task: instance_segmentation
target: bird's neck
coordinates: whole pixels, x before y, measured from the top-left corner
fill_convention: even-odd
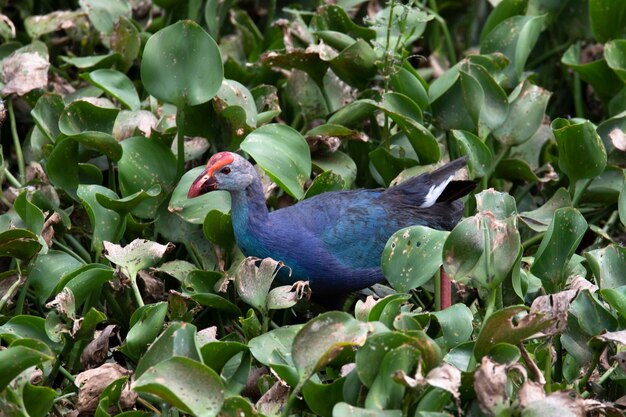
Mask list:
[[[241,191],[231,191],[231,215],[233,226],[235,233],[240,232],[247,233],[257,225],[266,221],[268,217],[269,213],[265,200],[260,180],[256,179],[247,188]]]

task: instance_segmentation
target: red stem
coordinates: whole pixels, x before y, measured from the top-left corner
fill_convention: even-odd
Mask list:
[[[451,306],[451,281],[448,276],[443,266],[440,267],[441,289],[440,295],[441,299],[441,311]]]

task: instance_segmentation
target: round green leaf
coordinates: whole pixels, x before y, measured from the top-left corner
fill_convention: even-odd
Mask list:
[[[451,133],[464,150],[464,154],[468,156],[468,165],[469,171],[473,178],[478,178],[486,176],[491,172],[493,161],[493,157],[489,148],[481,141],[479,137],[470,132],[459,130],[452,130]]]
[[[0,390],[4,390],[9,383],[23,371],[32,366],[41,364],[42,362],[52,360],[53,358],[38,351],[24,346],[16,346],[0,351]]]
[[[174,186],[176,178],[176,159],[170,149],[158,142],[144,137],[135,137],[124,140],[121,144],[124,151],[122,157],[118,163],[120,189],[122,196],[127,197],[143,190],[148,190],[156,184],[161,186],[161,194],[157,197],[141,202],[131,213],[142,218],[153,218],[159,205],[167,196]]]
[[[223,75],[223,68],[220,52],[215,42],[199,25],[191,21],[180,21],[159,31],[150,37],[145,46],[141,66],[141,78],[147,91],[157,99],[180,106],[201,104],[210,100],[216,95],[222,83]]]
[[[553,121],[552,128],[558,144],[559,154],[559,166],[568,176],[573,181],[583,178],[592,178],[598,176],[604,171],[607,161],[607,154],[602,141],[591,122],[575,123],[571,121],[559,118]]]
[[[303,185],[309,179],[311,170],[311,159],[310,152],[307,142],[301,134],[289,126],[277,124],[268,124],[257,129],[248,135],[241,144],[241,148],[252,156],[255,160],[279,186],[292,196],[300,201],[304,196]]]
[[[147,370],[133,383],[132,387],[135,391],[150,393],[185,412],[190,413],[198,417],[209,417],[216,416],[221,409],[224,401],[224,388],[221,379],[212,369],[201,363],[185,357],[172,357]]]
[[[58,122],[61,133],[70,136],[93,131],[111,134],[112,133],[115,120],[119,112],[116,108],[103,107],[97,106],[85,100],[75,100],[65,108]]]
[[[85,74],[84,73],[83,78],[87,79],[90,83],[103,90],[123,104],[130,110],[138,110],[140,106],[140,101],[136,90],[131,80],[124,73],[110,69],[99,69]]]
[[[226,214],[230,212],[230,193],[223,191],[214,191],[192,199],[187,199],[187,193],[192,183],[205,168],[204,166],[199,166],[185,173],[176,186],[172,194],[168,207],[169,211],[176,214],[186,221],[195,224],[203,224],[208,213],[215,210],[221,213]]]
[[[430,280],[442,264],[442,255],[443,245],[449,233],[445,231],[440,231],[421,226],[412,226],[398,231],[389,238],[382,254],[382,269],[385,276],[394,289],[400,292],[405,292],[423,285]]]
[[[126,226],[126,216],[123,217],[115,211],[106,208],[99,204],[96,198],[97,193],[104,195],[110,198],[119,198],[111,189],[97,185],[86,185],[80,184],[77,190],[77,194],[89,216],[93,231],[92,234],[92,250],[99,254],[102,250],[104,241],[118,242],[124,233]]]
[[[79,267],[83,263],[66,253],[55,250],[50,250],[47,254],[38,256],[33,265],[29,277],[29,286],[33,289],[40,304],[44,304],[50,296],[61,278],[67,273]]]
[[[357,168],[356,164],[352,158],[346,154],[340,151],[329,153],[324,153],[316,155],[312,161],[313,166],[316,171],[330,171],[340,176],[343,180],[343,187],[347,189],[351,188],[357,176]]]
[[[135,361],[139,359],[141,355],[154,340],[162,329],[167,311],[168,304],[164,302],[154,304],[146,305],[139,308],[133,313],[130,322],[131,327],[126,337],[125,342],[121,349],[123,353],[127,355]]]
[[[551,223],[555,212],[558,209],[571,206],[571,199],[569,194],[565,188],[559,188],[550,198],[545,204],[534,210],[519,213],[519,218],[532,229],[537,232],[545,232]]]
[[[585,257],[588,262],[600,288],[603,289],[614,289],[626,285],[626,248],[612,244],[604,248],[593,250],[585,253]]]

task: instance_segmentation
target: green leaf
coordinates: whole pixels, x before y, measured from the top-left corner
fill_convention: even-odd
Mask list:
[[[581,46],[579,42],[570,46],[567,51],[563,54],[561,61],[564,65],[570,68],[580,75],[581,79],[591,85],[595,93],[603,100],[607,100],[616,93],[616,86],[623,84],[620,79],[613,70],[609,67],[604,59],[600,59],[589,62],[581,62]]]
[[[67,253],[56,250],[50,250],[46,255],[39,255],[33,264],[29,277],[29,285],[34,291],[38,301],[42,305],[49,298],[58,283],[65,274],[84,264]]]
[[[64,110],[58,122],[60,132],[68,136],[81,134],[87,132],[99,132],[111,134],[113,130],[114,123],[119,111],[118,109],[109,107],[101,107],[84,100],[76,100],[69,104]]]
[[[445,348],[450,349],[469,340],[474,330],[472,325],[473,317],[471,310],[464,304],[459,303],[451,306],[443,310],[431,313],[438,321],[442,331],[444,344]]]
[[[546,109],[551,93],[544,89],[531,83],[526,80],[517,87],[511,94],[508,99],[510,104],[506,118],[499,127],[493,131],[493,135],[501,142],[509,146],[518,145],[525,142],[531,138],[539,128],[544,118]]]
[[[13,204],[13,207],[24,223],[27,228],[34,233],[41,234],[44,226],[45,217],[41,209],[31,202],[28,198],[28,192],[24,189],[15,200]]]
[[[53,357],[44,354],[36,350],[23,346],[16,346],[0,351],[0,391],[4,390],[9,383],[23,371],[32,366],[41,364],[42,362],[53,360]]]
[[[222,61],[219,49],[213,39],[198,25],[194,22],[188,20],[178,22],[162,29],[150,37],[144,49],[141,65],[141,79],[147,91],[159,100],[175,104],[180,107],[184,105],[197,105],[211,100],[216,94],[222,85],[223,73]]]
[[[483,324],[474,348],[474,355],[478,363],[484,355],[488,354],[492,347],[500,343],[507,343],[512,345],[516,345],[525,339],[540,331],[544,328],[550,325],[551,322],[543,319],[542,315],[532,313],[524,314],[528,309],[524,306],[510,306],[494,312]]]
[[[128,197],[140,191],[149,189],[157,184],[162,188],[159,196],[143,201],[131,213],[142,218],[154,218],[158,207],[165,199],[174,187],[176,179],[176,159],[170,149],[158,142],[144,137],[135,137],[124,140],[121,144],[124,151],[122,157],[118,162],[119,180],[120,190],[123,197]]]
[[[134,279],[139,271],[153,266],[160,262],[164,255],[175,247],[170,243],[163,245],[156,242],[143,239],[135,239],[127,245],[123,247],[109,242],[105,242],[105,251],[104,256],[110,261],[119,267],[129,278]]]
[[[263,364],[272,368],[282,378],[290,385],[294,387],[298,384],[298,373],[295,367],[292,357],[292,347],[296,334],[302,329],[304,325],[300,324],[298,325],[284,326],[263,334],[252,339],[248,342],[248,346],[254,358]]]
[[[255,130],[247,136],[241,144],[241,148],[252,156],[255,160],[279,186],[292,196],[300,201],[304,196],[303,185],[309,179],[311,170],[311,158],[308,144],[301,134],[289,126],[277,124],[268,124]]]
[[[607,288],[600,290],[600,295],[601,293],[603,299],[620,315],[622,319],[626,319],[626,285],[615,288]]]
[[[534,210],[522,212],[519,214],[519,218],[528,226],[536,232],[543,232],[547,231],[554,217],[555,210],[566,207],[571,207],[571,199],[569,194],[565,188],[559,188],[542,206]]]
[[[392,75],[390,79],[392,87],[395,91],[404,95],[410,98],[422,109],[427,109],[429,106],[428,93],[425,87],[427,84],[412,67],[408,66],[406,67],[399,67]]]
[[[221,373],[225,365],[232,357],[241,352],[248,351],[248,346],[242,343],[227,341],[214,341],[203,345],[200,349],[201,354],[203,359],[203,363],[211,368],[217,373]]]
[[[82,75],[82,77],[114,98],[131,110],[138,110],[140,106],[140,101],[136,90],[131,80],[124,73],[110,69],[100,69]]]
[[[626,4],[619,0],[589,0],[589,16],[594,37],[599,42],[603,43],[609,40],[619,38],[623,38],[625,34],[626,22]]]
[[[135,377],[139,378],[148,370],[169,359],[175,357],[185,357],[195,361],[201,361],[201,356],[197,346],[195,337],[196,333],[196,327],[192,324],[180,322],[174,322],[154,341],[146,353],[140,358],[135,371]]]
[[[0,338],[8,342],[9,344],[13,343],[17,340],[24,340],[32,339],[40,341],[46,344],[53,352],[58,353],[60,352],[63,346],[53,341],[49,338],[45,329],[45,319],[41,317],[25,315],[15,315],[0,327]]]
[[[309,198],[313,196],[321,194],[326,192],[337,191],[344,189],[345,183],[343,179],[340,175],[336,174],[332,171],[325,171],[315,177],[314,181],[311,185],[307,190],[304,199]]]
[[[596,279],[598,286],[602,289],[615,289],[626,285],[626,248],[615,244],[611,244],[603,248],[586,252],[585,257]]]
[[[582,290],[570,305],[569,312],[576,318],[581,329],[590,336],[595,336],[608,331],[613,331],[617,330],[617,321],[604,305],[588,290]]]
[[[257,258],[248,257],[243,262],[238,271],[235,281],[235,286],[241,299],[248,304],[264,314],[267,312],[267,297],[272,283],[278,271],[283,264],[270,258],[263,259],[258,267],[256,265]]]
[[[109,241],[114,243],[119,242],[123,235],[126,227],[126,217],[122,217],[119,213],[106,208],[99,204],[96,198],[97,194],[104,195],[112,199],[118,199],[117,194],[108,188],[97,185],[87,185],[79,184],[77,191],[77,195],[81,201],[89,217],[92,228],[92,250],[97,253],[101,253],[104,247],[104,241]]]
[[[546,16],[513,16],[502,21],[494,28],[481,40],[481,54],[487,54],[495,52],[501,52],[509,59],[510,63],[508,67],[505,71],[505,77],[504,84],[508,87],[514,86],[521,77],[526,64],[527,59],[535,45],[543,28]]]
[[[321,314],[307,323],[303,327],[294,338],[292,349],[292,357],[300,378],[298,383],[301,388],[311,376],[331,361],[345,349],[351,349],[364,345],[367,335],[367,325],[344,312],[332,311]]]
[[[143,201],[150,198],[154,198],[160,195],[162,189],[158,183],[146,190],[141,190],[126,197],[120,198],[114,193],[107,192],[103,193],[95,193],[95,199],[100,205],[106,209],[112,210],[121,215],[129,213]]]
[[[43,248],[36,235],[30,231],[25,229],[11,229],[4,232],[0,233],[0,257],[10,257],[25,260],[30,259]]]
[[[369,389],[365,402],[365,407],[369,409],[397,409],[402,407],[402,401],[406,388],[394,380],[394,376],[399,372],[409,373],[413,368],[419,356],[419,352],[414,346],[408,345],[403,345],[386,352],[378,370],[378,374]]]
[[[185,357],[172,357],[147,370],[133,383],[132,387],[135,391],[150,393],[185,412],[190,413],[198,417],[207,417],[216,416],[222,407],[224,400],[224,387],[219,375],[205,365],[201,363]]]
[[[330,383],[316,383],[310,380],[303,387],[302,393],[307,404],[314,413],[323,417],[333,417],[333,407],[344,399],[343,389],[347,379],[345,378],[340,378]]]
[[[234,236],[230,214],[225,214],[218,210],[211,210],[206,216],[203,225],[203,232],[205,237],[213,244],[226,248],[232,248],[235,242],[235,236]]]
[[[125,73],[130,69],[133,64],[133,62],[138,56],[142,45],[141,36],[138,29],[128,17],[120,16],[113,26],[113,30],[111,38],[111,50],[119,54],[119,61],[116,67]]]
[[[558,144],[559,154],[559,167],[567,174],[571,181],[575,181],[584,178],[592,178],[599,175],[604,171],[607,161],[607,154],[602,141],[596,131],[594,126],[588,121],[581,123],[577,123],[564,119],[559,118],[552,122],[552,128]],[[582,159],[581,155],[586,155]]]
[[[122,16],[130,18],[132,9],[130,4],[122,0],[78,0],[81,7],[87,14],[91,22],[98,31],[108,35],[112,32],[115,21]]]
[[[626,40],[622,39],[618,39],[607,43],[604,50],[604,56],[608,66],[613,70],[624,83],[626,83]],[[626,14],[626,9],[624,11]]]
[[[389,238],[382,254],[382,269],[385,276],[395,290],[399,292],[408,292],[428,282],[438,270],[442,263],[442,255],[443,245],[449,232],[436,230],[421,226],[412,226],[398,231]]]
[[[357,173],[357,166],[353,159],[345,153],[340,151],[329,153],[322,153],[315,155],[312,161],[312,164],[315,171],[330,171],[342,177],[344,189],[350,189],[356,179]],[[314,130],[308,132],[309,135]],[[321,125],[325,127],[330,125]]]
[[[133,314],[130,321],[130,329],[126,337],[124,345],[121,347],[121,351],[135,361],[137,361],[148,347],[158,335],[162,329],[167,311],[168,304],[164,302],[139,307]]]
[[[187,199],[187,193],[192,183],[205,168],[204,166],[199,166],[185,173],[176,186],[169,201],[168,210],[188,222],[196,224],[203,224],[208,212],[216,210],[224,214],[230,213],[230,193],[225,191],[214,191],[192,199]]]
[[[470,132],[459,130],[452,130],[451,132],[453,136],[458,142],[464,151],[464,154],[468,156],[468,168],[472,178],[478,178],[486,176],[491,172],[493,163],[493,156],[490,150],[479,137]]]
[[[35,123],[48,139],[50,142],[54,142],[60,133],[58,121],[65,107],[62,97],[60,95],[51,93],[44,93],[37,101],[35,107],[31,110],[31,114]]]
[[[370,80],[376,73],[376,54],[370,45],[362,39],[358,40],[343,50],[335,57],[329,61],[331,69],[342,80],[348,84],[358,88],[364,88],[369,85]]]
[[[341,402],[336,404],[333,408],[333,417],[400,417],[403,415],[401,410],[373,410],[362,408],[356,407],[345,402]]]
[[[551,293],[557,292],[565,283],[567,276],[564,274],[567,263],[579,244],[588,226],[586,220],[579,211],[574,208],[567,207],[558,209],[554,213],[554,217],[548,228],[535,256],[535,260],[530,271],[543,281],[547,291]]]

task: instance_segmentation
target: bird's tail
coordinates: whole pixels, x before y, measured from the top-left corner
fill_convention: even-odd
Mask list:
[[[431,172],[422,174],[386,190],[385,193],[391,196],[403,197],[411,200],[412,204],[420,208],[427,208],[437,203],[454,201],[469,193],[475,186],[474,181],[463,180],[453,181],[457,172],[467,165],[467,157],[461,157]]]

